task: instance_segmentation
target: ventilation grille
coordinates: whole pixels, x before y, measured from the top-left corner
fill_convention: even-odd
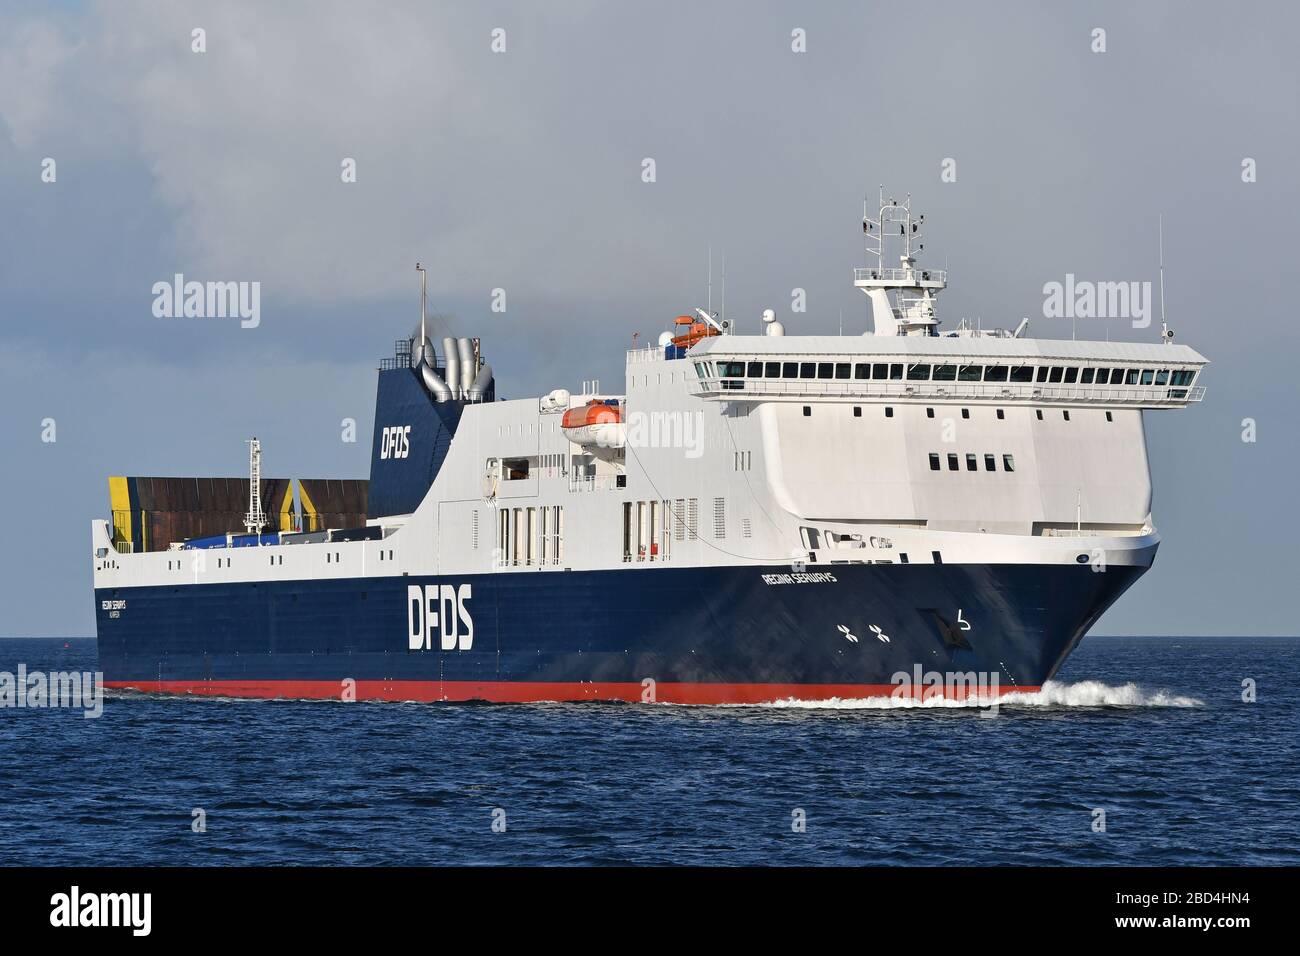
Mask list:
[[[752,530],[750,517],[744,517],[741,522],[742,536],[747,539],[752,537]]]
[[[693,498],[688,500],[687,517],[687,531],[690,538],[694,539],[698,537],[698,526],[699,512],[698,499]]]
[[[684,541],[686,534],[686,503],[684,499],[676,499],[672,510],[674,537],[676,541]]]
[[[714,511],[713,515],[714,533],[715,538],[720,539],[725,538],[726,532],[725,498],[714,498]]]
[[[471,526],[472,549],[477,550],[479,547],[479,511],[476,509],[472,511]]]

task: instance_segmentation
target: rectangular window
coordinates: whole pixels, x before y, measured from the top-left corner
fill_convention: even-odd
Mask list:
[[[984,457],[986,471],[996,471],[996,460],[994,454],[985,454]]]
[[[961,408],[961,415],[962,419],[967,420],[970,418],[970,412],[968,408]]]
[[[781,364],[778,362],[767,362],[765,365],[765,377],[770,378],[777,378],[781,377]]]
[[[1078,367],[1066,367],[1064,374],[1064,383],[1069,384],[1077,383],[1078,378]]]
[[[1008,472],[1015,472],[1014,456],[1010,454],[1003,454],[1003,462],[1004,470]]]
[[[748,363],[747,372],[747,377],[752,378],[758,378],[763,377],[762,362],[752,361]]]
[[[799,377],[798,370],[798,363],[792,362],[784,362],[783,367],[782,378],[793,379]]]
[[[1032,383],[1034,370],[1032,366],[1019,366],[1010,369],[1010,381],[1014,383]]]
[[[836,379],[846,379],[850,378],[850,373],[851,365],[848,363],[836,363],[834,369]]]
[[[981,381],[984,371],[984,367],[980,365],[963,365],[960,369],[958,377],[960,381],[967,382],[977,382]]]
[[[1062,380],[1062,375],[1063,371],[1062,367],[1054,366],[1049,368],[1049,383],[1060,383]]]
[[[1110,369],[1106,368],[1098,368],[1096,371],[1095,384],[1104,385],[1109,382]]]
[[[1168,384],[1169,372],[1167,369],[1163,369],[1156,372],[1155,383],[1156,385],[1161,386]]]
[[[802,379],[812,379],[816,377],[816,363],[809,362],[805,362],[800,364],[800,370],[799,377]]]
[[[934,367],[933,378],[936,381],[956,381],[956,365],[938,365]]]
[[[1063,419],[1066,421],[1070,421],[1070,414],[1068,410],[1063,410]]]
[[[827,362],[818,363],[817,370],[817,377],[821,379],[829,379],[833,377],[832,368],[832,363]]]
[[[929,364],[909,364],[907,372],[907,380],[912,381],[928,381],[930,377],[931,367]]]
[[[939,471],[941,468],[939,456],[937,453],[929,453],[929,462],[930,470],[935,471]]]
[[[996,416],[998,420],[1004,420],[1005,414],[1003,409],[1000,408],[996,410]]]
[[[888,376],[890,380],[903,380],[903,363],[891,363],[889,366],[889,374]]]
[[[884,363],[877,363],[872,365],[872,377],[877,380],[885,380],[889,378],[888,369],[888,365]]]
[[[959,462],[958,455],[954,453],[948,453],[947,456],[948,469],[951,471],[955,471],[959,470]]]
[[[1108,411],[1104,414],[1106,414],[1106,418],[1107,422],[1113,422],[1113,417],[1112,412]]]
[[[804,417],[811,417],[811,407],[806,405],[802,408]]]
[[[1081,373],[1080,382],[1082,384],[1092,384],[1094,381],[1094,374],[1096,370],[1091,368],[1084,368]]]
[[[864,363],[856,363],[854,371],[854,378],[860,380],[865,380],[870,378],[871,365]]]
[[[726,377],[744,377],[745,371],[745,363],[737,361],[725,362],[720,363],[721,371],[722,375]]]
[[[1139,369],[1130,369],[1126,371],[1125,380],[1125,384],[1130,385],[1134,385],[1138,384]]]
[[[978,463],[977,456],[972,453],[966,453],[966,465],[967,471],[978,471]]]
[[[860,406],[853,406],[853,416],[856,418],[860,418],[862,415],[862,410]]]
[[[1007,366],[990,366],[985,369],[984,377],[984,381],[989,382],[1004,382],[1008,381],[1008,374],[1009,370]]]
[[[1145,369],[1141,371],[1141,384],[1145,386],[1153,384],[1154,371],[1151,369]]]
[[[885,414],[885,417],[889,418],[893,418],[893,408],[886,406],[884,410]]]
[[[1049,370],[1048,366],[1037,367],[1035,378],[1036,382],[1043,383],[1047,381],[1047,377]]]

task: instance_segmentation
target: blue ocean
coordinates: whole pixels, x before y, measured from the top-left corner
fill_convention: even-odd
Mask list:
[[[1300,863],[1300,711],[1295,676],[1300,670],[1300,641],[1280,638],[1088,638],[1045,691],[1001,706],[993,717],[973,706],[867,701],[716,707],[609,704],[492,705],[250,701],[109,694],[97,720],[68,709],[0,708],[0,842],[8,865],[463,864],[983,865],[988,864],[1242,865]],[[95,642],[86,638],[0,640],[0,671],[95,670]],[[1256,700],[1243,701],[1243,681],[1253,686]]]

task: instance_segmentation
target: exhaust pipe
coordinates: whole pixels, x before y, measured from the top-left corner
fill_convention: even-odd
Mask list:
[[[429,364],[422,364],[419,370],[426,388],[434,397],[436,401],[440,403],[452,400],[452,392]]]
[[[467,393],[467,398],[472,401],[480,401],[484,399],[493,379],[493,374],[490,364],[484,362]]]
[[[443,340],[443,347],[445,366],[445,377],[446,385],[454,398],[459,396],[461,379],[456,340],[446,336]]]
[[[460,390],[457,397],[465,397],[476,376],[476,366],[471,339],[462,337],[457,339],[458,367]]]

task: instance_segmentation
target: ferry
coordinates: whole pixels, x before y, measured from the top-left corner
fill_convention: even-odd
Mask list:
[[[210,696],[415,701],[607,701],[708,704],[840,699],[935,693],[950,697],[1037,691],[1052,677],[1102,614],[1150,568],[1159,547],[1143,418],[1203,401],[1205,358],[1162,327],[1149,343],[1039,339],[1018,328],[942,328],[935,305],[948,274],[919,264],[923,218],[883,194],[863,214],[868,261],[852,278],[869,299],[873,329],[865,335],[797,334],[768,309],[746,334],[706,307],[667,317],[657,341],[627,351],[622,389],[607,393],[594,381],[529,398],[499,399],[482,340],[430,332],[421,270],[421,322],[380,361],[368,481],[262,477],[260,442],[250,441],[248,478],[111,477],[109,518],[91,524],[98,648],[105,686],[144,692]]]

